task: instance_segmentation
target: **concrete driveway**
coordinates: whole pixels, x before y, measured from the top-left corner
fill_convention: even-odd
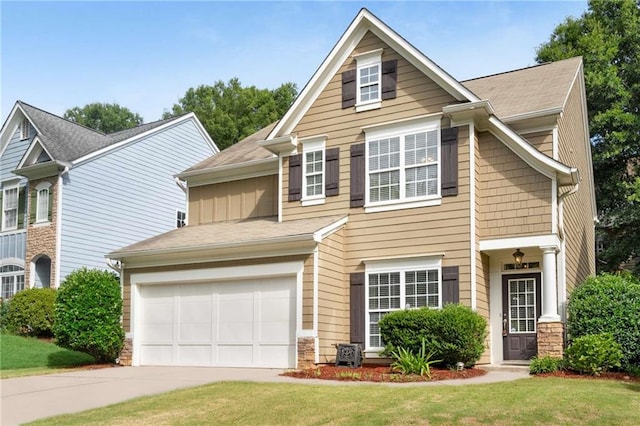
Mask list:
[[[181,388],[192,387],[209,383],[224,381],[283,382],[303,384],[339,385],[356,386],[366,384],[366,382],[339,382],[323,380],[302,380],[279,375],[285,370],[273,369],[224,368],[189,367],[115,367],[37,376],[32,376],[0,380],[1,408],[0,425],[10,426],[62,414],[73,413],[125,401],[133,398],[166,392]],[[528,377],[528,369],[509,369],[499,368],[490,370],[486,375],[470,379],[457,379],[438,382],[418,383],[387,383],[382,385],[397,386],[451,386],[508,381]]]

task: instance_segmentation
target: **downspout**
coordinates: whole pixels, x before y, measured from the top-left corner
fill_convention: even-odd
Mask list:
[[[558,306],[560,315],[562,320],[566,322],[566,291],[567,287],[566,280],[566,247],[564,225],[564,199],[569,196],[577,192],[581,183],[579,181],[571,190],[558,196],[558,235],[561,246],[561,261],[556,264],[562,268],[562,286],[557,289],[558,293],[562,293],[562,298],[558,297],[558,299],[562,304]],[[567,331],[565,326],[564,331],[564,339],[567,340]]]
[[[179,188],[186,194],[187,194],[187,188],[183,182],[178,177],[174,177],[174,181]]]
[[[106,260],[107,266],[116,272],[119,276],[121,297],[121,300],[124,301],[124,263],[120,261],[114,261],[113,259],[107,258]],[[121,312],[120,319],[120,324],[123,326],[124,317],[123,312]],[[120,356],[116,360],[116,364],[120,364]],[[125,335],[125,339],[130,336]]]
[[[64,176],[69,174],[70,166],[65,166],[58,176],[57,195],[56,236],[56,251],[54,284],[58,289],[60,285],[61,265],[61,259],[62,219],[62,197]]]

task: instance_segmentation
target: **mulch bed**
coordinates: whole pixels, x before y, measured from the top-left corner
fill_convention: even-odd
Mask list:
[[[281,375],[285,376],[304,379],[315,379],[349,381],[384,382],[404,383],[402,382],[420,382],[471,378],[485,375],[487,371],[477,368],[468,368],[461,371],[433,368],[431,370],[431,379],[425,376],[413,375],[404,375],[392,370],[389,366],[365,364],[361,368],[338,367],[331,365],[322,365],[302,370],[287,371]]]
[[[640,383],[640,377],[631,375],[627,373],[623,372],[605,372],[598,376],[594,376],[582,374],[576,372],[570,371],[558,371],[553,373],[548,373],[536,375],[536,377],[558,377],[576,379],[585,379],[608,380],[612,380],[629,382]]]

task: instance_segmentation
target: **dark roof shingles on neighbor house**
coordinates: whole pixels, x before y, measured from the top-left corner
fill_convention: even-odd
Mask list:
[[[127,139],[164,124],[174,118],[148,123],[137,127],[106,135],[32,106],[19,100],[18,103],[38,131],[38,138],[55,161],[71,162],[91,153]]]

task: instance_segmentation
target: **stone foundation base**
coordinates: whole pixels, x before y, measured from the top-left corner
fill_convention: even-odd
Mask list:
[[[297,341],[297,348],[298,354],[297,359],[297,369],[303,369],[313,367],[315,366],[315,339],[312,337],[300,337]]]
[[[132,366],[132,338],[125,338],[124,342],[124,346],[120,354],[118,364],[125,366]]]
[[[563,357],[564,339],[563,341],[564,331],[564,324],[561,322],[538,322],[537,339],[537,357],[551,356],[560,358]]]

